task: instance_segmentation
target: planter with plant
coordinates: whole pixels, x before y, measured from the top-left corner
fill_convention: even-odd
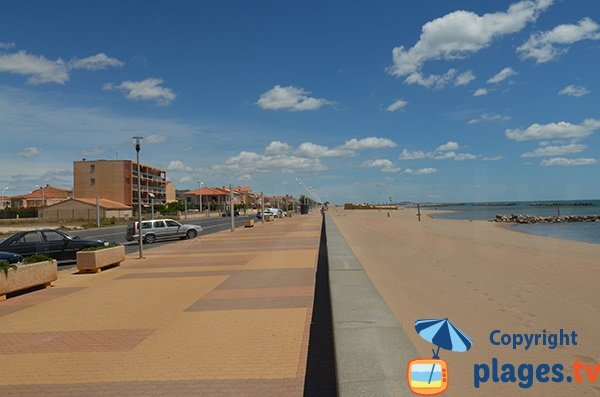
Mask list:
[[[0,301],[6,299],[6,295],[10,293],[37,286],[51,286],[52,282],[57,280],[58,276],[57,265],[56,261],[44,255],[32,255],[24,259],[23,263],[16,265],[4,261],[0,261]]]
[[[105,268],[109,267],[118,266],[121,262],[125,260],[125,250],[124,246],[117,243],[112,243],[106,246],[87,248],[77,252],[77,266],[80,273],[96,273]]]

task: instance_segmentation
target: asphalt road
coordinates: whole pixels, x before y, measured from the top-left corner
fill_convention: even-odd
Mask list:
[[[70,231],[69,234],[91,239],[98,239],[111,242],[116,242],[125,245],[126,253],[134,252],[138,250],[138,245],[137,241],[129,242],[125,240],[126,232],[126,226],[122,225],[118,226],[105,227],[98,229],[90,229],[79,231]],[[200,225],[204,230],[198,235],[205,235],[224,230],[230,230],[230,217],[197,217],[199,218],[181,219],[179,223]],[[172,239],[168,239],[158,241],[152,244],[144,244],[144,250],[150,249],[174,242],[179,241],[179,237]],[[235,227],[243,226],[245,220],[253,216],[243,216],[235,217]]]

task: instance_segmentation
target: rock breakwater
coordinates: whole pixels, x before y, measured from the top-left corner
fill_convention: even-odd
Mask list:
[[[491,221],[502,223],[536,224],[539,223],[563,223],[586,222],[600,222],[600,215],[577,215],[561,216],[547,217],[518,214],[512,214],[508,215],[498,215]]]

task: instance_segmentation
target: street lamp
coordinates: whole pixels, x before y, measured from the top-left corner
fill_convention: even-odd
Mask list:
[[[200,187],[199,192],[199,201],[200,209],[200,213],[201,215],[203,210],[202,199],[202,192],[203,182],[199,181],[201,182],[198,182]]]
[[[7,189],[8,191],[9,187],[5,187],[2,191],[2,208],[6,208],[7,207],[6,204],[5,193]]]
[[[147,194],[149,195],[151,202],[151,219],[154,219],[154,199],[155,195],[152,193]]]
[[[45,199],[44,186],[36,185],[37,188],[41,189],[42,197],[42,205],[40,206],[44,207],[45,203]]]
[[[139,248],[139,259],[143,259],[143,247],[142,224],[142,215],[141,192],[141,174],[140,165],[139,154],[141,147],[140,141],[144,138],[140,136],[135,136],[131,138],[135,140],[135,144],[137,167],[137,190],[138,212],[138,226]]]

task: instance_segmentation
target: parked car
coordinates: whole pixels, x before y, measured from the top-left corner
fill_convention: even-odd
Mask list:
[[[8,262],[13,264],[22,262],[23,260],[23,256],[15,253],[7,252],[0,251],[0,260],[4,260]]]
[[[71,236],[57,229],[41,229],[39,230],[22,231],[11,236],[0,243],[0,251],[6,251],[18,254],[22,256],[28,256],[36,254],[43,254],[59,261],[66,260],[75,260],[77,251],[85,248],[103,246],[109,243],[101,240],[83,239],[78,236]]]
[[[227,211],[222,214],[222,217],[229,217],[230,215],[230,211]],[[235,210],[234,213],[234,217],[236,216],[240,216],[240,212],[237,210]]]
[[[142,221],[142,233],[143,243],[150,244],[156,241],[158,239],[169,238],[194,239],[203,229],[201,226],[189,224],[183,224],[171,219],[162,219],[158,220],[150,220]],[[138,230],[139,232],[138,222],[132,222],[127,225],[126,238],[129,241],[137,240],[139,237]]]
[[[268,210],[265,210],[263,214],[263,212],[259,211],[257,213],[257,217],[258,219],[262,219],[264,213],[265,217],[266,216],[270,216],[269,215],[274,217],[274,214]]]

